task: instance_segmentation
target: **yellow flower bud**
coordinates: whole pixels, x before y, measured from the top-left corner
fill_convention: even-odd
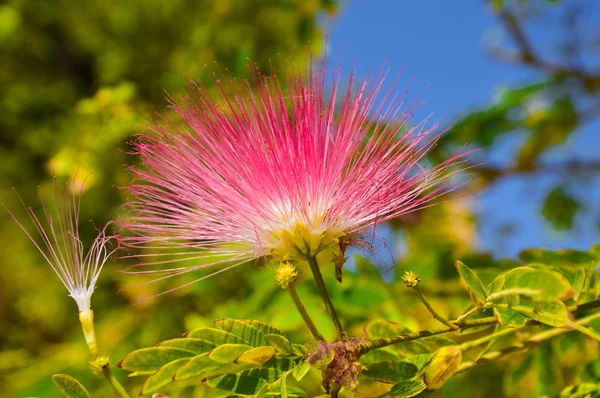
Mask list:
[[[295,267],[292,263],[288,262],[281,262],[275,271],[275,277],[276,281],[282,288],[286,289],[290,283],[294,282],[297,278],[298,274]]]
[[[402,277],[402,278],[404,282],[407,287],[414,287],[420,282],[420,278],[413,272],[411,271],[407,271]]]
[[[109,357],[108,357],[104,355],[99,355],[101,356],[98,356],[94,359],[90,361],[89,366],[93,374],[98,375],[102,375],[104,371],[104,369],[108,368],[111,366]]]

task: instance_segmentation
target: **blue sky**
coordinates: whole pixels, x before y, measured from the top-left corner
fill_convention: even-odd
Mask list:
[[[486,43],[502,39],[502,33],[491,10],[481,1],[463,1],[429,0],[411,1],[357,0],[344,3],[339,13],[326,23],[330,49],[344,50],[344,59],[352,59],[359,71],[366,72],[380,65],[383,58],[387,57],[394,70],[399,70],[408,62],[403,81],[407,83],[417,73],[417,80],[411,85],[414,95],[428,84],[425,94],[428,103],[421,110],[423,116],[434,110],[441,112],[450,109],[449,117],[444,120],[450,122],[476,108],[481,108],[489,104],[502,88],[528,81],[535,75],[532,71],[500,64],[486,55]],[[532,179],[517,178],[507,179],[476,196],[475,203],[479,219],[480,247],[493,253],[498,257],[514,256],[521,250],[528,247],[568,248],[587,249],[594,243],[600,242],[598,227],[600,218],[598,206],[593,204],[600,202],[599,178],[591,191],[589,185],[572,184],[573,192],[586,200],[587,212],[577,220],[575,229],[569,233],[559,233],[550,229],[539,212],[541,202],[557,180],[553,175]],[[562,159],[600,159],[600,122],[596,121],[577,132],[565,145],[549,154],[545,160],[554,161]],[[521,140],[517,133],[503,140],[483,161],[503,166]],[[543,46],[548,47],[561,32],[540,24],[529,33]],[[497,232],[506,223],[513,223],[517,227],[511,236],[500,238]],[[600,21],[600,7],[595,7],[588,16],[588,24]]]

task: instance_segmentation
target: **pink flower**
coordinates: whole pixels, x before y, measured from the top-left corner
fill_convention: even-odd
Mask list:
[[[53,185],[52,205],[47,207],[40,194],[43,211],[43,219],[47,219],[44,224],[31,208],[27,207],[19,195],[19,199],[34,225],[39,237],[35,238],[4,205],[2,205],[32,242],[52,268],[68,291],[70,296],[75,300],[81,313],[88,313],[91,308],[91,298],[100,273],[106,261],[116,250],[109,247],[109,243],[112,237],[106,235],[106,228],[98,231],[98,235],[87,252],[85,252],[83,243],[80,239],[78,222],[80,210],[80,202],[81,190],[76,198],[76,192],[67,184],[66,190],[61,189],[55,179]]]
[[[182,123],[171,122],[173,114],[156,123],[133,144],[144,166],[132,168],[134,181],[129,188],[132,198],[128,206],[131,213],[120,223],[134,235],[123,239],[131,247],[178,248],[186,260],[197,260],[195,264],[171,268],[141,271],[153,275],[158,279],[215,266],[221,267],[200,280],[253,259],[263,257],[269,261],[302,261],[321,252],[328,252],[334,261],[360,232],[376,224],[429,206],[444,194],[457,188],[449,183],[449,177],[468,166],[469,152],[459,154],[436,166],[427,168],[422,160],[443,132],[436,132],[440,123],[427,127],[427,121],[408,128],[407,120],[420,104],[414,102],[405,106],[405,92],[382,89],[388,72],[369,75],[357,81],[353,70],[344,89],[340,88],[341,66],[331,75],[323,62],[317,72],[310,66],[305,74],[294,70],[282,84],[276,77],[254,76],[254,90],[248,82],[232,81],[226,84],[215,78],[220,97],[214,102],[204,88],[192,84],[187,97],[172,104],[172,111],[181,118]],[[175,259],[144,264],[149,265],[171,264]]]

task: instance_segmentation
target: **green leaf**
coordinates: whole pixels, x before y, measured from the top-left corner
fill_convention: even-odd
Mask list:
[[[294,358],[283,358],[273,357],[261,365],[262,368],[271,368],[276,369],[282,371],[288,371],[294,368],[299,364],[302,359]]]
[[[559,398],[582,398],[591,397],[590,393],[600,391],[600,385],[596,383],[582,383],[582,384],[565,387],[561,392]]]
[[[509,327],[520,327],[524,326],[527,320],[525,316],[518,312],[512,309],[495,307],[493,309],[494,315],[498,321],[503,325]]]
[[[369,364],[367,368],[361,372],[366,377],[383,382],[392,383],[397,383],[401,381],[410,379],[418,374],[418,368],[413,364],[408,362],[388,361],[382,361]]]
[[[154,392],[158,389],[172,382],[178,370],[191,360],[187,358],[182,358],[167,364],[161,368],[155,373],[148,377],[142,389],[142,394],[146,394],[152,392]]]
[[[66,374],[56,374],[51,377],[55,385],[62,393],[65,397],[70,398],[90,398],[89,394],[83,385],[74,378]]]
[[[256,369],[250,369],[243,372],[241,374],[263,379],[268,382],[272,383],[280,379],[282,374],[280,370],[273,368],[258,368]]]
[[[424,377],[424,381],[427,386],[428,391],[435,391],[442,387],[456,372],[458,370],[462,360],[462,350],[457,346],[449,346],[442,348],[436,352],[434,357],[426,367]]]
[[[517,278],[515,287],[520,288],[527,288],[541,291],[540,294],[535,297],[536,300],[549,301],[564,299],[572,296],[574,292],[573,288],[567,280],[560,274],[548,269],[535,269],[523,273]]]
[[[429,346],[425,341],[419,340],[411,340],[392,345],[393,349],[400,353],[402,355],[408,357],[416,355],[424,354],[428,353],[432,351]]]
[[[269,384],[263,379],[247,375],[237,374],[226,374],[205,381],[206,384],[215,388],[246,395],[252,395],[258,393],[264,385]]]
[[[406,380],[396,384],[392,388],[388,393],[383,395],[382,397],[395,397],[408,398],[416,396],[427,388],[426,384],[420,380],[412,379],[414,380]]]
[[[572,315],[565,305],[565,304],[560,301],[535,302],[523,299],[520,305],[516,306],[512,306],[512,308],[529,318],[550,326],[572,329],[570,325],[574,319]]]
[[[286,337],[285,333],[280,330],[279,329],[265,323],[255,320],[243,320],[241,321],[255,328],[261,332],[266,335],[271,334],[283,336]]]
[[[428,353],[426,354],[416,355],[403,359],[404,362],[408,362],[414,364],[418,369],[420,373],[425,367],[433,359],[434,355],[433,353]]]
[[[585,282],[586,273],[584,267],[560,267],[556,268],[553,268],[554,271],[560,273],[570,284],[573,288],[574,292],[571,298],[575,301],[578,300],[583,289]]]
[[[269,342],[263,333],[256,328],[244,322],[238,320],[227,318],[223,318],[214,321],[217,328],[235,335],[241,338],[253,347],[268,346]]]
[[[294,369],[292,373],[292,376],[298,381],[302,380],[303,377],[307,374],[310,369],[310,364],[307,362],[303,360]]]
[[[150,347],[137,350],[129,354],[120,361],[117,365],[117,367],[133,372],[140,372],[157,371],[163,366],[178,359],[187,358],[191,358],[197,355],[193,352],[173,347]]]
[[[378,339],[383,338],[392,337],[409,332],[411,330],[396,322],[381,319],[377,319],[369,323],[366,328],[366,332],[368,336],[372,339]]]
[[[391,360],[399,360],[401,359],[399,354],[391,348],[387,347],[371,350],[365,354],[360,357],[360,362],[366,364],[382,361]]]
[[[460,261],[456,261],[455,265],[460,276],[463,282],[467,289],[481,300],[485,300],[488,294],[486,289],[481,281],[473,271]]]
[[[270,360],[275,354],[275,349],[270,346],[265,346],[263,347],[259,347],[249,350],[245,352],[237,358],[235,362],[239,364],[259,365],[264,363]]]
[[[214,344],[205,340],[194,338],[179,338],[175,339],[169,340],[163,342],[158,345],[160,347],[173,347],[182,349],[188,351],[192,352],[198,355],[208,352],[215,348],[217,345]]]
[[[552,251],[544,249],[535,248],[525,250],[518,254],[521,260],[527,263],[540,263],[548,265],[563,266],[588,266],[594,263],[598,260],[598,256],[591,252],[587,252],[567,249],[564,250]]]
[[[565,187],[555,187],[548,195],[542,207],[541,212],[554,229],[559,230],[567,230],[572,228],[574,216],[581,206],[579,202],[569,193]]]
[[[265,335],[271,346],[275,348],[277,352],[283,355],[296,355],[293,349],[292,343],[285,337],[281,335],[277,334],[267,334]]]
[[[589,324],[589,327],[596,332],[600,332],[600,318],[596,318],[592,320],[591,320]]]
[[[188,333],[186,337],[191,338],[196,338],[204,340],[212,343],[216,345],[229,344],[247,344],[249,342],[235,335],[222,330],[210,328],[200,328],[192,331]]]
[[[216,362],[209,358],[207,353],[200,355],[193,358],[177,371],[174,380],[182,380],[186,379],[218,370],[223,369],[224,365],[222,363]]]
[[[518,279],[523,275],[530,272],[536,270],[531,267],[519,267],[514,269],[513,269],[503,275],[504,277],[504,281],[503,290],[507,290],[517,288],[519,287],[517,283]],[[520,296],[516,295],[512,295],[514,296],[509,296],[499,302],[502,303],[508,303],[512,305],[519,305]]]
[[[252,350],[251,346],[244,344],[225,344],[215,348],[215,349],[208,353],[208,357],[213,361],[225,364],[232,363],[245,352]]]

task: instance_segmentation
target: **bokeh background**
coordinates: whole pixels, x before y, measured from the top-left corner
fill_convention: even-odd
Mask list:
[[[378,254],[355,252],[343,285],[332,283],[334,300],[355,335],[373,316],[393,320],[415,329],[436,326],[401,283],[393,283],[405,269],[417,270],[431,301],[452,318],[468,307],[468,295],[461,295],[452,262],[459,258],[484,273],[486,267],[508,264],[526,247],[587,249],[600,238],[600,4],[596,1],[508,0],[478,1],[192,0],[90,0],[82,3],[65,0],[7,0],[0,7],[0,201],[25,221],[13,186],[31,207],[40,210],[37,193],[49,194],[52,173],[62,180],[87,178],[80,222],[88,243],[95,235],[91,219],[99,226],[116,217],[127,193],[117,188],[129,182],[125,166],[137,161],[128,153],[130,141],[154,115],[166,107],[165,91],[176,96],[184,91],[186,76],[210,85],[213,62],[239,78],[247,77],[247,57],[265,71],[284,68],[286,63],[270,61],[280,56],[302,62],[307,44],[320,54],[336,52],[365,74],[385,61],[396,71],[405,68],[401,83],[428,100],[414,116],[417,121],[434,112],[452,127],[428,159],[433,164],[465,144],[482,149],[475,160],[486,163],[471,171],[472,181],[457,194],[458,198],[381,227],[379,233],[386,241]],[[87,371],[88,352],[80,332],[76,307],[41,256],[4,211],[0,211],[0,397],[58,397],[50,375],[63,371],[77,377],[97,397],[111,396],[110,387]],[[253,318],[271,323],[300,338],[306,335],[302,323],[278,285],[264,282],[273,275],[250,264],[184,290],[135,305],[139,299],[175,286],[173,282],[116,292],[132,281],[114,270],[127,266],[127,259],[107,264],[93,298],[100,343],[115,361],[136,348],[149,346],[222,317]],[[488,364],[454,379],[434,396],[535,396],[555,393],[576,378],[594,377],[584,353],[556,353],[549,348],[536,355],[538,373],[522,375],[522,364],[532,359],[517,355],[501,363]],[[298,288],[323,331],[334,336],[313,285],[306,283]],[[209,389],[181,384],[168,391],[174,396],[191,397],[213,396]],[[550,355],[569,370],[559,379],[547,369]],[[128,378],[117,369],[115,374],[136,395],[144,380]]]

